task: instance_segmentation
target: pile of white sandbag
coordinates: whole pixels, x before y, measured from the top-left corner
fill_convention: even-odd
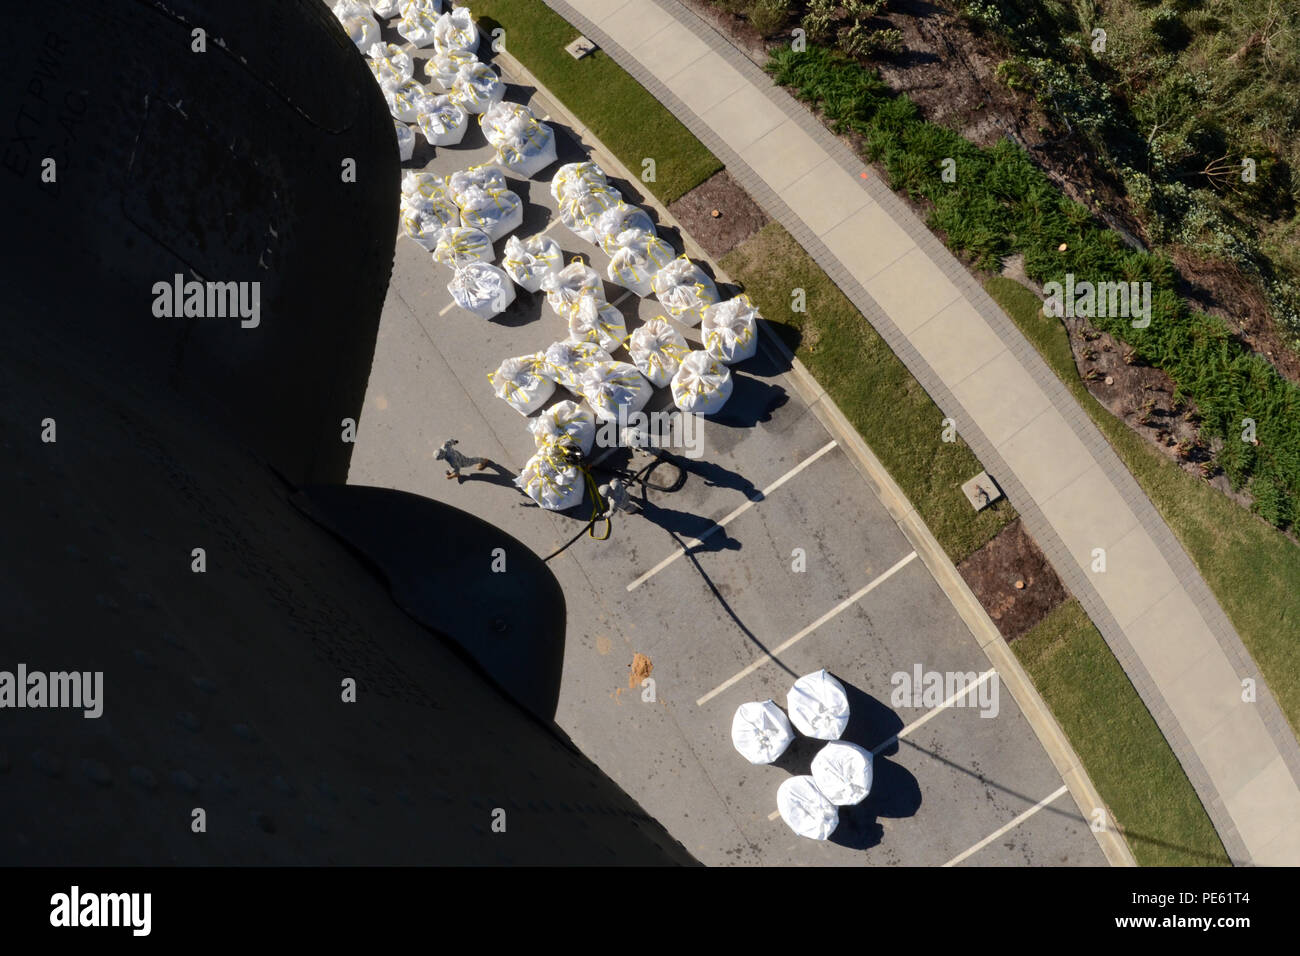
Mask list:
[[[456,268],[470,262],[491,263],[495,256],[491,238],[481,230],[471,227],[450,225],[437,232],[435,245],[432,252],[434,261]]]
[[[499,163],[518,175],[527,178],[554,162],[557,156],[554,132],[550,126],[540,121],[526,105],[501,100],[489,105],[479,117],[479,124],[488,142],[495,149]]]
[[[459,222],[460,212],[448,193],[445,179],[430,173],[407,172],[402,179],[402,193],[400,203],[400,217],[404,234],[429,251],[433,251],[444,228],[455,225]]]
[[[581,382],[583,376],[589,371],[599,366],[613,363],[612,357],[596,343],[564,340],[552,343],[545,351],[546,366],[549,376],[559,385],[578,397],[583,397]]]
[[[719,297],[715,284],[703,269],[683,254],[654,273],[652,286],[656,296],[674,318],[690,326],[697,325],[702,321],[702,309],[719,301]]]
[[[629,338],[628,351],[637,369],[656,387],[665,387],[670,384],[682,361],[691,351],[684,337],[661,316],[636,329]]]
[[[564,452],[567,446],[563,443],[552,443],[538,450],[526,463],[514,483],[529,497],[545,510],[564,511],[581,503],[585,493],[584,483],[580,472]]]
[[[505,272],[487,262],[471,261],[456,264],[452,280],[446,286],[457,306],[483,318],[489,318],[504,311],[515,299],[515,287]]]
[[[611,257],[606,273],[608,280],[628,289],[640,298],[648,297],[653,290],[652,281],[656,273],[675,258],[675,252],[670,245],[653,233],[637,228],[622,231],[608,240],[605,250]]]
[[[632,364],[616,361],[595,365],[583,373],[579,381],[582,393],[597,418],[603,421],[616,421],[643,409],[653,393],[653,387]]]
[[[759,312],[746,295],[742,294],[731,299],[706,306],[702,311],[701,336],[707,352],[725,364],[730,365],[748,359],[757,352],[757,328],[756,321],[760,316]]]
[[[795,776],[783,782],[777,790],[777,810],[794,833],[815,840],[827,840],[839,824],[839,807],[860,804],[870,793],[873,780],[873,754],[855,743],[838,740],[849,720],[849,709],[845,687],[825,670],[799,677],[787,696],[788,717],[772,699],[741,704],[732,718],[732,742],[738,752],[753,764],[769,764],[779,759],[794,739],[794,729],[807,736],[830,741],[812,758],[810,775]]]
[[[374,44],[380,42],[380,29],[371,7],[356,0],[340,0],[332,6],[332,12],[340,22],[350,38],[362,52],[368,51]]]
[[[733,384],[730,370],[704,350],[691,351],[681,359],[678,367],[671,380],[670,387],[673,400],[678,409],[685,413],[707,415],[717,413],[730,397],[733,389]]]
[[[594,414],[585,405],[569,400],[563,400],[548,408],[529,422],[529,429],[539,450],[556,444],[567,445],[584,455],[589,454],[594,446],[596,430]]]
[[[459,209],[462,225],[482,231],[493,241],[502,238],[522,224],[523,216],[523,200],[508,189],[504,175],[495,166],[477,165],[452,173],[447,179],[447,193]]]
[[[542,407],[555,391],[555,382],[544,374],[545,360],[544,354],[540,352],[533,355],[510,358],[503,361],[495,372],[489,373],[488,377],[496,394],[522,415],[527,416]]]
[[[426,98],[423,103],[423,110],[418,113],[416,121],[427,142],[434,146],[454,146],[461,142],[468,127],[468,113],[446,94]]]
[[[544,235],[539,234],[523,240],[513,236],[507,239],[502,266],[507,273],[525,292],[534,293],[540,290],[542,282],[545,277],[559,272],[562,267],[562,254],[558,243]]]
[[[584,295],[593,296],[600,305],[605,302],[603,287],[599,274],[579,258],[575,257],[572,262],[555,273],[543,277],[540,287],[546,294],[547,302],[558,316],[567,321],[571,313]]]
[[[607,352],[612,353],[622,346],[628,337],[625,320],[618,308],[590,293],[580,295],[576,304],[569,313],[568,322],[570,340],[596,343]]]

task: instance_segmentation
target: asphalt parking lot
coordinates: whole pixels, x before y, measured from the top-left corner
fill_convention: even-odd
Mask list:
[[[733,369],[737,388],[720,418],[707,423],[700,460],[679,459],[686,479],[675,491],[647,490],[645,514],[617,517],[608,541],[583,537],[549,563],[567,593],[569,625],[558,722],[580,747],[706,864],[889,865],[1102,865],[1106,862],[1092,833],[1009,692],[996,694],[997,716],[984,716],[969,697],[938,707],[917,701],[891,705],[891,674],[927,671],[985,674],[990,665],[948,600],[851,461],[786,379],[782,361],[766,349]],[[523,293],[506,313],[488,322],[456,307],[446,289],[452,272],[404,237],[399,240],[349,481],[406,490],[453,504],[492,521],[545,556],[582,531],[591,503],[562,516],[537,509],[509,483],[534,450],[525,419],[492,392],[487,376],[503,358],[535,352],[568,334],[541,294]],[[776,788],[791,773],[805,773],[815,748],[801,741],[775,766],[751,766],[730,745],[731,717],[739,703],[771,697],[782,705],[794,678],[824,667],[849,687],[853,715],[845,738],[877,752],[874,789],[863,805],[845,809],[833,840],[821,844],[796,836],[774,814]],[[569,258],[580,253],[603,275],[608,257],[558,224],[548,186],[555,164],[528,182],[506,176],[526,203],[521,238],[547,229]],[[493,158],[474,123],[461,146],[434,150],[417,137],[416,154],[404,167],[446,174]],[[561,110],[527,83],[511,82],[505,98],[528,103],[555,128],[560,163],[587,158],[587,148],[555,117]],[[485,455],[502,467],[448,482],[433,452],[453,436],[467,455]],[[659,305],[605,284],[632,329],[662,312]],[[653,692],[628,682],[634,652],[652,660]],[[647,198],[596,154],[614,185],[660,220]],[[659,234],[681,252],[683,237],[665,226]],[[419,80],[428,51],[412,51]],[[664,388],[649,408],[670,407]],[[472,553],[472,541],[441,544]],[[620,451],[605,464],[622,465],[630,456]],[[403,43],[389,26],[384,39]],[[636,452],[633,470],[648,459]]]

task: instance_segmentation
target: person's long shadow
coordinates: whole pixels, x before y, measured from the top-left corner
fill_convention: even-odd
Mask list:
[[[677,535],[672,534],[674,541],[684,550],[685,556],[689,559],[716,600],[746,638],[764,653],[770,656],[775,664],[780,667],[793,677],[796,676],[793,670],[772,653],[770,649],[747,627],[718,589],[700,563],[694,552],[707,549],[702,545],[687,549],[685,543]],[[720,535],[729,543],[735,539],[726,538],[725,532],[719,532],[710,538]],[[739,542],[735,542],[735,548],[739,548]],[[718,550],[716,547],[706,550]],[[647,503],[643,501],[643,507]]]
[[[483,472],[471,470],[462,472],[458,484],[467,481],[481,481],[518,490],[514,482],[515,474],[496,462],[488,462]],[[496,474],[487,474],[488,470]]]
[[[866,850],[882,842],[884,831],[879,818],[903,818],[913,816],[922,803],[919,784],[910,772],[886,757],[898,751],[897,735],[903,728],[903,722],[892,709],[835,674],[845,690],[849,705],[850,720],[839,740],[859,745],[870,752],[884,741],[890,742],[873,756],[871,791],[860,804],[839,807],[839,822],[829,841],[849,849]],[[798,736],[773,765],[792,775],[807,775],[811,773],[811,762],[827,741]]]
[[[692,459],[664,451],[660,453],[664,459],[687,473],[699,477],[707,486],[739,491],[752,501],[761,501],[761,494],[751,481],[738,473],[725,468],[712,461],[705,459]]]

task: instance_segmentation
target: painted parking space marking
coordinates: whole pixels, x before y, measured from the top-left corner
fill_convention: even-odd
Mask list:
[[[836,446],[836,442],[832,440],[816,452],[758,493],[757,497],[750,499],[713,525],[697,538],[683,537],[689,549],[696,547],[756,504],[764,500],[774,492]],[[626,591],[632,591],[686,553],[686,549],[679,547],[665,559],[626,586]]]

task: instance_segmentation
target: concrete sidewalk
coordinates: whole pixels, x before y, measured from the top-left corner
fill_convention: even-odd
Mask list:
[[[1109,445],[1036,351],[978,284],[886,186],[867,176],[861,160],[694,13],[671,0],[546,0],[654,94],[723,161],[734,178],[807,249],[904,361],[994,476],[1061,577],[1097,625],[1168,740],[1205,805],[1231,858],[1236,864],[1300,865],[1300,748],[1246,650],[1191,561]],[[1256,701],[1242,701],[1242,682],[1248,677],[1256,683]],[[1092,572],[1095,549],[1105,549],[1106,571]]]

